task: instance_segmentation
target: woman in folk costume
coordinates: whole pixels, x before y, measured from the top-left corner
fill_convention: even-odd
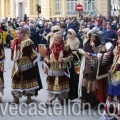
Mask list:
[[[23,95],[27,96],[27,100],[26,102],[28,105],[31,101],[31,96],[35,95],[36,97],[38,94],[38,89],[39,91],[42,87],[40,76],[37,63],[37,54],[35,50],[34,44],[29,38],[25,36],[25,32],[23,28],[18,28],[16,31],[16,37],[13,41],[11,45],[12,54],[12,58],[14,62],[14,64],[12,72],[12,94],[14,99],[13,102],[15,103],[19,103],[19,98],[23,97],[21,96]]]
[[[3,74],[4,70],[4,66],[5,54],[2,42],[2,40],[0,40],[0,102],[2,102],[2,99],[4,87],[4,79]]]
[[[73,62],[71,61],[70,76],[69,85],[70,89],[68,97],[69,100],[70,98],[70,100],[78,98],[78,77],[80,77],[76,74]],[[74,51],[78,50],[79,48],[80,42],[78,38],[76,37],[76,33],[73,29],[69,29],[67,35],[67,37],[66,44],[69,45],[71,50]],[[77,57],[76,59],[76,55],[73,54],[73,60],[74,62],[79,60],[78,59]],[[79,55],[78,56],[79,58]]]
[[[119,36],[115,49],[113,51],[113,57],[114,55],[113,63],[110,69],[111,80],[108,91],[108,96],[106,102],[105,111],[104,109],[104,114],[101,118],[101,120],[108,120],[108,117],[111,120],[114,118],[117,118],[119,120],[120,118],[120,38]]]
[[[67,43],[68,45],[69,43],[71,50],[77,50],[79,48],[80,42],[78,38],[76,37],[76,33],[73,29],[69,29],[67,35]]]
[[[83,38],[80,42],[80,48],[83,48],[85,43],[89,40],[88,32],[91,30],[89,28],[85,28],[82,30],[83,34]]]
[[[54,40],[52,44],[51,43],[51,47],[47,53],[47,54],[44,60],[45,61],[44,66],[44,71],[47,75],[47,92],[48,90],[47,101],[46,106],[52,105],[52,101],[54,101],[57,97],[61,104],[63,104],[63,100],[68,98],[69,86],[69,80],[70,76],[69,71],[70,64],[69,67],[67,63],[72,60],[72,53],[68,44],[67,46],[63,40],[62,41],[63,35],[63,33],[59,31],[54,34]]]
[[[99,102],[103,102],[105,101],[104,94],[103,84],[101,79],[107,76],[108,74],[103,75],[99,75],[98,71],[99,71],[98,63],[98,59],[93,57],[90,57],[86,56],[86,59],[83,55],[82,60],[80,72],[79,79],[79,88],[78,90],[79,98],[81,98],[82,103],[85,102],[89,102],[96,110],[97,108],[97,106]],[[102,46],[100,41],[96,33],[92,33],[90,38],[89,39],[84,45],[83,50],[81,49],[79,49],[79,53],[84,54],[85,54],[85,52],[95,53],[99,53],[105,51],[104,46]]]
[[[49,50],[49,47],[52,45],[54,38],[53,38],[55,32],[60,31],[60,27],[59,26],[52,26],[51,31],[49,34],[43,37],[42,37],[42,40],[40,41],[40,44],[46,44],[47,43],[47,45],[46,45]],[[41,55],[41,60],[43,60],[45,58]],[[47,41],[46,40],[47,40]],[[48,47],[49,46],[49,47]],[[42,53],[41,53],[42,54]]]

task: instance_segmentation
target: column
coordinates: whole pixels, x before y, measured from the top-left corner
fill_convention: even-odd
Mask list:
[[[101,0],[100,1],[98,0],[99,1],[99,5],[100,13],[101,15]]]
[[[4,18],[5,14],[5,6],[4,2],[6,1],[2,0],[1,1],[1,11],[2,9],[1,17]]]
[[[51,4],[51,16],[55,16],[55,0],[51,0],[53,1]]]
[[[100,16],[101,12],[100,14],[100,0],[96,0],[95,3],[95,5],[96,9],[95,9],[97,16]]]
[[[36,18],[38,14],[36,10],[36,5],[38,4],[38,0],[35,0],[34,5],[34,16],[36,16]]]
[[[7,9],[7,15],[11,15],[12,12],[12,9],[13,9],[13,0],[7,0],[7,8],[9,8],[12,7],[12,9]],[[12,3],[12,4],[11,3]],[[11,5],[10,5],[11,4]],[[12,16],[11,16],[12,17]]]
[[[1,0],[0,1],[0,19],[2,16],[1,10],[2,12],[1,6],[2,8],[1,2],[2,4]]]
[[[12,6],[10,7],[12,8],[7,10],[9,11],[10,10],[10,12],[8,12],[10,16],[11,17],[13,18],[14,16],[15,18],[14,11],[16,11],[14,5],[15,0],[14,2],[14,0],[10,0],[8,4],[10,4],[7,6]]]
[[[83,6],[83,10],[84,8],[84,0],[79,0],[81,5]]]
[[[31,12],[33,9],[32,5],[30,4],[32,4],[31,0],[23,0],[23,15],[24,17],[24,13],[25,15],[26,13],[29,18],[31,14]],[[24,2],[25,2],[25,3],[24,4]]]
[[[119,12],[120,14],[120,10],[116,10],[115,13],[116,16],[120,15]],[[116,5],[120,6],[119,0],[116,0],[115,3]]]
[[[50,7],[51,3],[50,5],[50,0],[42,0],[41,3],[41,17],[47,19],[47,21],[50,17],[51,16],[50,11],[51,8]]]
[[[40,6],[39,0],[35,0],[34,5],[34,17],[38,17],[38,13],[36,9],[36,5],[39,4]],[[40,15],[39,14],[39,16],[40,16]]]
[[[5,17],[4,15],[5,18],[7,14],[7,0],[5,0],[5,15],[4,13]]]
[[[99,13],[98,14],[98,15],[102,14],[100,12],[100,0],[97,0],[98,5],[97,3]]]
[[[103,16],[107,16],[107,8],[106,10],[107,6],[107,0],[105,1],[106,0],[101,0],[101,13]],[[110,10],[110,12],[111,12],[111,11]]]
[[[61,0],[61,15],[62,17],[66,17],[67,13],[67,4],[66,6],[67,1],[66,3],[67,0]]]

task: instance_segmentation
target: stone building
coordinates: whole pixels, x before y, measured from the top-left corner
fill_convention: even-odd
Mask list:
[[[38,17],[38,14],[36,10],[36,4],[39,4],[41,7],[41,14],[39,16],[43,18],[49,19],[51,17],[59,17],[74,16],[78,16],[78,12],[76,10],[75,12],[75,7],[77,4],[81,4],[83,6],[83,10],[82,14],[85,15],[91,14],[92,15],[100,15],[107,16],[108,10],[108,1],[106,0],[0,0],[0,18],[9,17],[10,18],[18,17],[23,18],[26,13],[28,17],[33,18]],[[118,15],[120,14],[120,10],[118,8],[115,12],[112,8],[111,13],[111,15]],[[111,0],[111,4],[113,4],[120,5],[120,0]]]

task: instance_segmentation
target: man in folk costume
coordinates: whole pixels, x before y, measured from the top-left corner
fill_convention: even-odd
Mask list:
[[[0,102],[2,102],[2,99],[4,87],[4,77],[3,76],[4,66],[5,54],[2,42],[2,40],[0,40]]]
[[[23,28],[18,28],[16,31],[16,37],[13,41],[11,45],[12,55],[12,59],[13,57],[14,64],[12,72],[12,94],[14,99],[13,102],[15,103],[19,103],[19,98],[23,97],[21,96],[23,95],[27,96],[27,100],[26,102],[28,105],[31,101],[31,96],[35,95],[36,97],[38,94],[38,89],[39,91],[42,87],[41,81],[38,68],[37,61],[37,55],[35,50],[34,43],[29,38],[25,36],[25,32]]]
[[[72,60],[72,56],[71,51],[69,46],[65,45],[65,43],[62,39],[63,37],[63,33],[59,31],[54,34],[54,39],[53,43],[50,48],[49,50],[48,48],[47,56],[45,58],[44,71],[47,75],[47,92],[48,90],[47,101],[46,106],[52,105],[52,100],[53,102],[57,97],[61,104],[63,104],[63,100],[67,98],[68,98],[69,86],[69,81],[70,75],[69,73],[70,63],[68,67],[67,65],[70,60]]]

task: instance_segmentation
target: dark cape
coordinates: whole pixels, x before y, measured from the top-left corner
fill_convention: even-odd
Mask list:
[[[76,73],[74,64],[73,63],[72,61],[71,63],[70,73],[70,77],[69,84],[70,90],[68,94],[68,99],[73,100],[73,99],[77,99],[78,97],[78,88],[79,78],[79,74]],[[74,54],[73,59],[74,62],[78,60],[78,59]],[[77,53],[79,57],[81,57],[79,53]]]
[[[35,90],[35,96],[37,96],[38,95],[38,91],[43,88],[43,86],[41,80],[40,74],[39,70],[38,63],[36,63],[35,66],[36,75],[39,87],[39,88]]]

